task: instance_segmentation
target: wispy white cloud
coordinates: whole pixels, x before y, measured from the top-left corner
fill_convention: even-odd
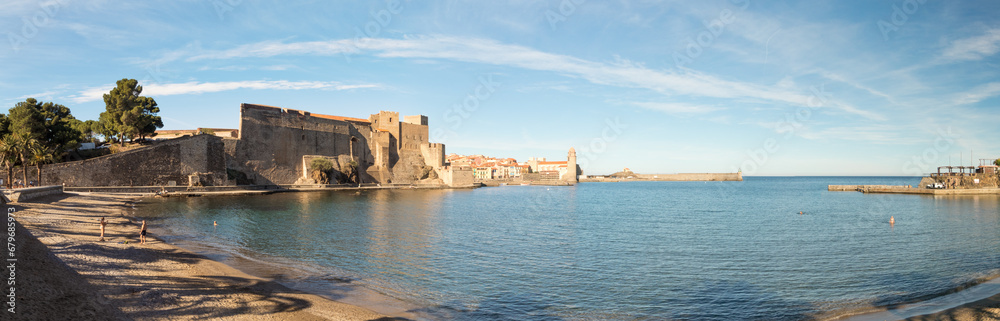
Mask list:
[[[48,91],[44,92],[25,95],[15,98],[18,100],[23,100],[29,98],[34,98],[40,100],[47,99],[45,100],[50,100],[56,95],[60,93],[59,91]]]
[[[888,101],[895,104],[895,99],[891,96],[883,92],[855,81],[848,79],[839,74],[828,72],[823,72],[822,74],[825,78],[836,81],[844,83],[856,88],[867,92],[873,95],[878,96],[884,98]]]
[[[239,46],[228,50],[218,51],[209,51],[201,54],[197,54],[186,59],[188,61],[194,61],[210,59],[225,59],[255,57],[259,58],[270,57],[281,55],[332,55],[357,52],[360,48],[367,47],[371,42],[375,42],[377,39],[361,38],[356,41],[349,39],[330,41],[320,41],[289,43],[278,41],[269,41],[261,42]]]
[[[993,55],[1000,51],[1000,29],[989,29],[982,35],[972,37],[953,41],[949,47],[945,49],[942,55],[944,58],[952,60],[979,60]]]
[[[658,111],[674,114],[699,114],[722,110],[723,108],[712,106],[700,105],[684,103],[666,102],[630,102],[629,104],[643,108]]]
[[[77,103],[81,103],[102,100],[103,98],[103,94],[110,92],[111,88],[115,86],[111,85],[110,86],[96,87],[92,87],[81,91],[77,94],[69,97],[69,99]]]
[[[953,101],[955,105],[964,105],[977,103],[988,98],[1000,95],[1000,82],[994,82],[978,86],[968,91],[956,94],[956,95]]]
[[[869,143],[886,145],[907,144],[919,144],[926,143],[925,137],[915,136],[907,133],[907,129],[896,127],[888,127],[884,125],[879,125],[875,126],[842,126],[819,129],[809,128],[795,130],[796,135],[805,139],[812,140],[837,140],[860,141]]]
[[[293,65],[284,64],[282,65],[253,66],[239,66],[235,65],[218,67],[205,66],[198,69],[200,71],[210,71],[214,70],[223,71],[243,71],[252,70],[275,71],[283,71],[297,67]]]
[[[208,82],[194,82],[163,84],[151,84],[143,87],[143,95],[155,97],[162,96],[209,93],[242,89],[265,90],[305,90],[309,89],[332,90],[345,90],[371,88],[378,88],[382,86],[375,84],[359,84],[347,85],[336,82],[304,81],[287,81],[283,80],[273,81],[261,81],[254,81]],[[104,94],[108,93],[114,85],[90,88],[80,92],[76,95],[69,98],[75,102],[80,103],[102,100]]]
[[[531,70],[552,72],[583,79],[596,84],[623,87],[648,89],[667,95],[683,95],[699,97],[747,99],[770,101],[793,106],[807,106],[809,99],[808,90],[802,91],[728,80],[691,70],[677,71],[667,71],[655,70],[620,58],[611,63],[590,61],[570,56],[544,52],[522,46],[502,43],[488,39],[439,36],[425,36],[400,39],[378,38],[301,42],[268,41],[240,46],[234,49],[193,53],[187,60],[192,61],[212,59],[261,58],[282,55],[320,55],[329,56],[347,53],[369,52],[377,57],[423,59],[440,59],[514,67]],[[851,109],[841,109],[845,112],[871,118],[874,113]],[[829,104],[828,106],[836,108],[844,104]]]

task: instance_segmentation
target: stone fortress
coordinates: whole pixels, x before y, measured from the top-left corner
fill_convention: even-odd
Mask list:
[[[472,168],[446,166],[444,144],[428,142],[428,117],[421,115],[400,117],[398,112],[381,111],[365,119],[315,114],[300,110],[245,103],[240,105],[240,123],[236,138],[211,135],[186,136],[156,143],[148,147],[86,160],[45,166],[42,172],[44,185],[63,184],[68,187],[83,186],[207,186],[316,184],[309,177],[309,162],[316,158],[328,158],[334,165],[334,170],[342,173],[355,172],[357,181],[351,183],[370,184],[440,185],[454,187],[468,187],[473,185]]]
[[[439,172],[444,171],[444,144],[428,143],[428,122],[426,116],[407,116],[401,119],[398,112],[382,111],[365,119],[317,114],[292,109],[250,104],[242,104],[240,108],[240,120],[239,137],[235,139],[223,139],[227,158],[226,166],[230,172],[235,171],[246,175],[249,182],[254,185],[275,185],[301,183],[309,184],[307,172],[310,160],[319,157],[329,158],[337,171],[346,172],[345,168],[352,160],[357,166],[359,183],[389,184],[393,183],[410,184],[425,180],[429,183],[441,183],[432,180],[444,176]]]

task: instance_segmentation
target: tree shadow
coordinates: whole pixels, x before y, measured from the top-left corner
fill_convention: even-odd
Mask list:
[[[274,282],[230,276],[208,275],[202,275],[193,277],[182,277],[164,276],[143,278],[141,286],[123,286],[116,289],[116,293],[108,293],[116,305],[128,311],[130,317],[139,318],[155,317],[216,319],[251,314],[269,314],[300,311],[313,306],[310,301],[292,296],[289,294],[304,294]],[[221,300],[234,301],[238,303],[227,308],[212,303]]]
[[[15,222],[16,237],[18,246],[15,250],[17,273],[12,279],[15,283],[9,285],[16,288],[17,316],[26,320],[86,319],[121,320],[130,320],[127,316],[102,296],[93,294],[98,293],[98,288],[93,286],[82,276],[59,259],[19,223]]]

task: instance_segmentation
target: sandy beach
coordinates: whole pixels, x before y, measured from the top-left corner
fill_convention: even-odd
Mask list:
[[[182,320],[204,319],[243,320],[401,320],[405,318],[387,316],[366,309],[288,288],[271,280],[255,277],[218,262],[213,261],[157,239],[155,229],[151,229],[145,245],[138,244],[139,223],[128,217],[126,210],[134,197],[67,193],[16,205],[17,280],[18,286],[16,315],[20,318],[46,320],[74,319],[157,320],[161,319]],[[108,221],[104,242],[99,242],[99,220],[103,215]]]

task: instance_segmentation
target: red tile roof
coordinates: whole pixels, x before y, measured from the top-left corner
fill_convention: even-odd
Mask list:
[[[370,124],[370,121],[366,119],[355,118],[342,116],[336,116],[320,114],[313,114],[311,115],[315,117],[329,119],[342,121],[346,121],[362,123]]]

